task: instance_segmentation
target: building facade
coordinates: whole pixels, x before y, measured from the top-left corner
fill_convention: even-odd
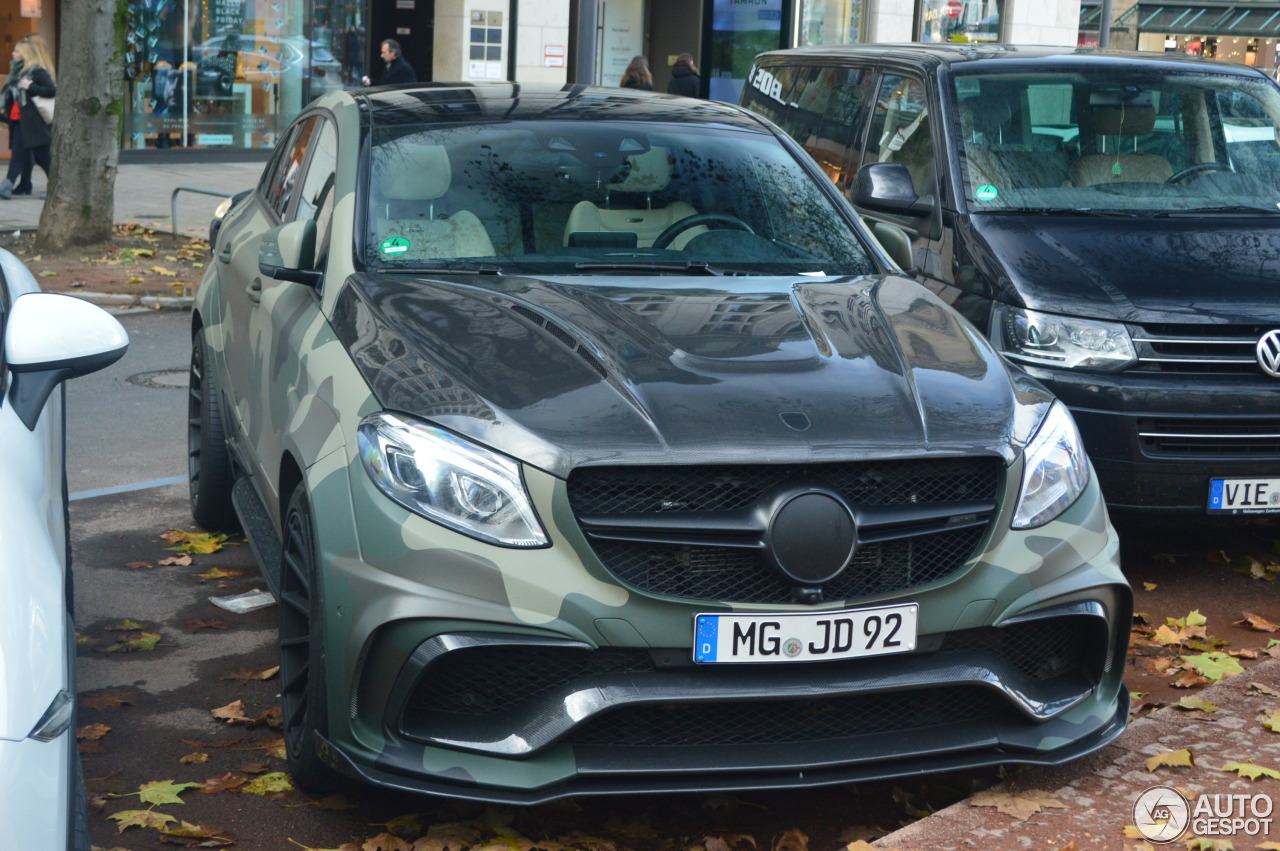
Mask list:
[[[128,0],[126,57],[127,99],[122,140],[124,150],[183,148],[227,151],[268,150],[308,101],[333,89],[360,87],[366,75],[377,84],[384,66],[379,54],[382,39],[396,39],[421,80],[619,83],[626,66],[636,54],[649,58],[656,90],[665,92],[677,55],[691,53],[699,69],[703,96],[736,101],[752,59],[760,51],[799,45],[868,42],[953,41],[1096,46],[1101,30],[1101,0],[538,0],[187,0]],[[1113,0],[1110,43],[1113,48],[1190,52],[1276,71],[1280,64],[1280,0]],[[76,0],[0,0],[0,47],[8,51],[27,32],[41,32],[56,50],[58,13]]]

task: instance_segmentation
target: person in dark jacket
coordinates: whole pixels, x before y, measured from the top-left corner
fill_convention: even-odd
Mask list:
[[[387,39],[381,43],[381,50],[380,54],[386,65],[378,85],[387,85],[417,82],[417,76],[411,65],[403,58],[401,48],[397,40]],[[369,76],[365,76],[362,80],[363,84],[367,86],[371,84]]]
[[[643,55],[635,55],[631,61],[625,71],[620,82],[620,87],[649,91],[653,91],[653,80],[648,61]]]
[[[48,176],[51,164],[52,127],[40,116],[32,97],[54,98],[56,94],[55,71],[43,39],[39,34],[31,33],[19,40],[15,46],[10,75],[4,91],[5,117],[9,124],[11,157],[6,178],[0,182],[0,199],[8,199],[15,195],[30,195],[33,187],[31,177],[34,165],[38,163]]]
[[[685,52],[678,56],[672,68],[672,77],[667,88],[668,93],[689,97],[700,97],[700,78],[698,70],[690,53]]]

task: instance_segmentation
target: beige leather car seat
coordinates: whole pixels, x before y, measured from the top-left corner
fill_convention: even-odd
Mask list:
[[[627,157],[630,169],[623,181],[606,186],[605,206],[601,207],[589,200],[580,201],[571,210],[564,233],[563,245],[570,245],[573,234],[636,234],[636,247],[648,247],[670,225],[697,212],[690,204],[676,200],[663,207],[652,208],[652,195],[666,188],[672,176],[671,156],[665,147],[653,146],[648,152]],[[616,208],[611,205],[611,196],[618,192],[644,194],[647,206],[643,208]],[[705,226],[697,226],[683,232],[667,247],[680,250],[692,237],[709,230]]]
[[[1117,182],[1163,182],[1173,175],[1173,169],[1167,158],[1135,151],[1137,138],[1152,133],[1156,117],[1155,108],[1150,106],[1105,105],[1092,107],[1090,114],[1090,125],[1103,152],[1083,156],[1073,165],[1071,178],[1074,185],[1081,186]],[[1104,151],[1109,144],[1111,151]]]
[[[482,222],[474,213],[464,210],[447,213],[436,210],[436,201],[447,194],[452,180],[452,172],[447,151],[443,146],[406,146],[394,153],[393,159],[381,164],[378,183],[378,199],[382,206],[375,232],[377,244],[391,237],[400,237],[408,241],[408,250],[388,257],[398,260],[438,259],[494,256],[494,246]]]

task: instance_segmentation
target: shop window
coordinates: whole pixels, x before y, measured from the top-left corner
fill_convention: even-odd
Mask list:
[[[1000,40],[1000,24],[1003,0],[920,0],[922,28],[918,38],[921,42],[943,43],[995,42]]]
[[[471,24],[469,30],[469,77],[484,79],[505,79],[506,75],[503,61],[504,36],[502,11],[492,11],[472,10],[471,15]]]
[[[708,79],[710,99],[737,103],[755,56],[763,52],[780,48],[783,11],[783,0],[754,0],[749,5],[733,0],[713,0],[713,12],[710,47],[701,76]]]
[[[261,148],[274,146],[284,129],[309,101],[330,91],[356,86],[364,70],[363,5],[350,0],[284,0],[278,3],[247,3],[242,0],[129,0],[124,61],[129,105],[124,117],[125,147],[210,147]]]
[[[797,41],[799,46],[843,44],[853,44],[861,41],[865,3],[861,0],[802,0],[800,9],[799,28]]]

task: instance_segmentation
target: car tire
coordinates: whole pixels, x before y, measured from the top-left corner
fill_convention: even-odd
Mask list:
[[[325,794],[341,789],[345,784],[343,778],[319,757],[317,731],[327,730],[327,709],[324,670],[325,658],[322,588],[315,549],[314,525],[305,484],[298,484],[290,498],[286,512],[280,570],[279,635],[282,719],[288,769],[296,786],[308,792]]]
[[[231,494],[234,478],[230,452],[226,442],[220,407],[218,382],[213,373],[205,332],[203,327],[193,336],[189,378],[188,413],[188,456],[189,490],[192,515],[198,525],[212,531],[234,531],[240,527],[231,500]]]

